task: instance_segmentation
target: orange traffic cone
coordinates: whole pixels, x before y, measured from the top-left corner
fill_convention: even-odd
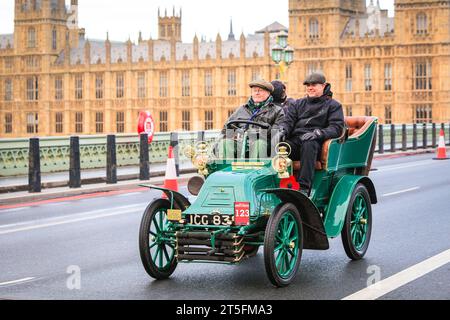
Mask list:
[[[450,158],[447,157],[446,152],[446,147],[445,143],[444,130],[441,129],[440,133],[439,144],[437,152],[437,158],[434,158],[434,160],[449,160]]]
[[[166,172],[165,179],[164,188],[167,189],[178,192],[179,190],[177,178],[175,160],[172,146],[169,146],[169,153],[167,161]]]

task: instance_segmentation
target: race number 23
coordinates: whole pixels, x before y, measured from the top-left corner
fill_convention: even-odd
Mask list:
[[[235,205],[235,213],[234,211],[235,219],[235,225],[238,226],[245,226],[249,225],[250,221],[250,203],[248,202],[236,202]]]

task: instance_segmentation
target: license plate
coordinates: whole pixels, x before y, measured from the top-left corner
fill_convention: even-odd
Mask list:
[[[245,226],[249,225],[250,221],[250,203],[248,202],[236,202],[235,205],[235,213],[234,217],[235,225],[238,226]]]
[[[233,218],[235,217],[228,215],[187,215],[186,217],[188,224],[194,225],[205,226],[229,226],[233,225]]]

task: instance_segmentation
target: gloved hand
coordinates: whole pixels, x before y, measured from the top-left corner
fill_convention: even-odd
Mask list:
[[[279,133],[277,134],[279,138],[280,143],[281,142],[284,142],[286,140],[287,136],[287,132],[282,126],[279,130]]]
[[[287,133],[284,128],[281,128],[272,136],[271,141],[271,153],[272,157],[276,155],[277,154],[277,150],[275,149],[278,144],[282,142],[285,142],[287,137]]]
[[[277,130],[276,133],[274,133],[271,140],[272,140],[272,143],[274,143],[278,144],[280,142],[284,142],[287,137],[287,132],[283,129],[285,128],[281,128]]]
[[[302,142],[311,141],[315,141],[323,139],[323,135],[324,136],[321,130],[319,129],[317,129],[312,132],[304,134],[301,138],[300,138]]]

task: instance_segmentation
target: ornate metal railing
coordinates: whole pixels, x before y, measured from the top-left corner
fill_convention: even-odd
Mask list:
[[[442,126],[445,131],[446,143],[450,145],[450,131],[449,124],[436,125],[432,124],[418,125],[380,125],[376,152],[380,153],[387,152],[394,152],[400,150],[411,150],[432,147],[436,147],[439,140],[439,132]],[[29,138],[21,139],[0,139],[0,177],[23,175],[28,175],[29,159],[28,155],[29,149]],[[68,171],[70,162],[69,155],[70,137],[42,137],[40,141],[40,150],[41,172],[44,173]],[[106,167],[106,136],[80,136],[80,155],[81,169],[94,169]],[[117,166],[138,166],[140,149],[139,136],[135,135],[117,135],[116,146]],[[149,147],[149,159],[151,164],[164,163],[167,158],[167,152],[171,138],[171,133],[158,133]],[[199,132],[179,132],[178,141],[181,151],[187,145],[195,143],[198,139]],[[219,135],[219,131],[205,131],[205,140],[213,142]],[[180,152],[180,162],[188,162],[185,156]]]
[[[29,148],[29,139],[0,139],[0,176],[3,177],[21,175],[28,175],[29,160],[28,156]],[[44,173],[68,171],[70,163],[70,137],[44,137],[40,139],[40,150],[41,172]],[[106,136],[80,136],[80,155],[81,169],[93,169],[106,167]],[[117,162],[118,166],[124,166],[139,165],[139,156],[140,148],[138,135],[117,135],[116,146]],[[149,157],[150,163],[164,163],[167,158],[167,152],[170,141],[171,133],[161,133],[155,135],[153,142],[149,146]],[[179,144],[181,151],[186,145],[196,143],[199,132],[180,132],[178,135]],[[205,139],[209,141],[213,140],[219,135],[219,131],[205,131]],[[183,156],[180,152],[180,161],[189,161]]]

